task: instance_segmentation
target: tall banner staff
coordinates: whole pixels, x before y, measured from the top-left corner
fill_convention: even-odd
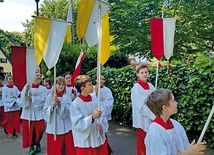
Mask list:
[[[209,115],[203,129],[201,134],[197,143],[200,143],[202,140],[206,131],[211,120],[214,113],[214,103],[213,106]]]
[[[98,51],[97,49],[98,53],[97,51],[97,76],[98,90],[97,94],[98,102],[98,109],[100,109],[100,79],[101,69],[101,65],[99,61],[100,51],[100,40],[102,35],[101,28],[101,3],[99,3],[98,8],[98,13],[99,17],[98,22],[99,26],[98,27],[98,39],[99,41],[97,47]]]

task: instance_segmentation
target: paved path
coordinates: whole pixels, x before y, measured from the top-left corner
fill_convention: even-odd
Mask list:
[[[114,152],[113,155],[134,155],[136,154],[135,143],[136,136],[135,132],[132,128],[121,125],[111,122],[110,121],[110,126],[108,134],[107,132],[109,142]],[[8,138],[7,135],[4,134],[3,129],[0,129],[0,155],[28,155],[28,149],[22,149],[21,146],[21,134],[19,134],[19,137],[15,139],[11,138]],[[41,144],[42,146],[42,152],[41,152],[35,155],[46,155],[46,135],[44,134]],[[214,155],[214,150],[208,150],[206,154],[207,155]]]

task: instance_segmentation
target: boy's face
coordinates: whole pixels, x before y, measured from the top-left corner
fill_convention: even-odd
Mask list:
[[[174,99],[173,93],[172,95],[171,93],[171,98],[169,102],[169,106],[167,106],[167,109],[169,110],[167,110],[170,116],[171,115],[178,113],[177,112],[177,104],[178,104]]]
[[[9,85],[13,85],[13,77],[11,75],[9,78],[8,76],[7,82]]]
[[[40,83],[42,80],[42,75],[40,73],[36,73],[34,79],[35,84],[40,84]]]
[[[44,80],[43,83],[44,86],[46,87],[48,84],[49,83]]]
[[[61,82],[57,83],[56,84],[56,91],[59,93],[63,92],[64,88],[65,90],[65,85]]]
[[[145,82],[147,82],[148,76],[149,78],[149,73],[147,68],[142,68],[142,70],[141,68],[137,74],[136,74],[139,79]]]
[[[65,79],[66,85],[70,85],[71,83],[71,76],[69,75],[65,75]]]
[[[103,86],[104,86],[105,79],[103,75],[100,75],[100,85]],[[97,79],[96,82],[98,83]]]
[[[93,92],[93,87],[92,82],[87,82],[85,86],[81,87],[82,91],[82,93],[89,94]]]

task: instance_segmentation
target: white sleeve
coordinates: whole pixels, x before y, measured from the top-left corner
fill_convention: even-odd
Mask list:
[[[53,98],[53,97],[52,93],[48,95],[45,102],[44,106],[43,111],[44,120],[48,123],[50,123],[51,118],[51,114],[53,111],[52,102],[54,102],[50,99],[52,98]]]
[[[138,87],[134,86],[131,91],[131,96],[132,104],[134,104],[134,106],[136,109],[137,110],[138,110],[141,115],[149,118],[152,120],[156,117],[155,116],[148,107],[145,102],[147,98],[147,94],[144,94],[140,93],[140,91],[136,88]]]

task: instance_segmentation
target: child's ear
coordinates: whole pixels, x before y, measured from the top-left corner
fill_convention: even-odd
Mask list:
[[[84,89],[84,87],[83,86],[79,89],[81,89],[81,93]]]
[[[136,76],[139,77],[139,73],[136,73]]]
[[[163,110],[167,110],[167,106],[165,105],[163,105],[162,108]]]

